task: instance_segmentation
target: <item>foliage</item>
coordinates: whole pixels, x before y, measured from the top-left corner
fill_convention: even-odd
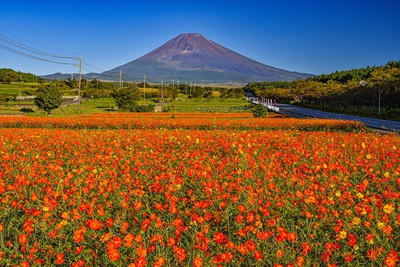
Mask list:
[[[135,110],[133,111],[138,112],[153,112],[154,110],[154,106],[156,105],[151,104],[149,105],[143,105],[137,106]]]
[[[268,115],[268,111],[266,107],[265,106],[261,104],[258,104],[254,106],[251,110],[253,114],[254,117],[257,118],[264,118]]]
[[[141,99],[140,98],[140,94],[139,91],[135,85],[130,85],[132,86],[127,86],[119,89],[115,89],[111,94],[111,95],[114,99],[117,106],[121,111],[135,111],[137,108],[137,100]]]
[[[244,92],[243,88],[230,88],[222,90],[220,97],[221,98],[239,98],[244,96]]]
[[[258,96],[277,100],[277,101],[289,103],[296,103],[300,105],[313,107],[331,111],[353,112],[353,110],[365,110],[365,114],[360,114],[370,116],[377,115],[379,103],[379,97],[384,111],[381,117],[400,119],[396,111],[400,106],[400,62],[391,61],[384,66],[378,67],[370,67],[337,72],[327,75],[321,75],[303,80],[298,80],[291,82],[275,82],[255,83],[247,85],[247,90]]]
[[[38,89],[36,93],[36,98],[35,96],[34,102],[38,107],[38,108],[43,110],[48,114],[50,114],[52,110],[57,108],[61,106],[62,100],[62,95],[60,91],[58,89],[51,86],[45,86],[43,87]]]
[[[7,83],[25,82],[26,83],[38,82],[42,82],[45,80],[33,74],[16,71],[12,69],[1,68],[0,71],[0,82]]]

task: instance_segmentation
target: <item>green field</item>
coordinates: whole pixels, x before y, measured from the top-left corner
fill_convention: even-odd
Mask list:
[[[170,112],[243,112],[248,111],[248,102],[243,99],[226,99],[222,100],[218,98],[214,98],[210,99],[182,99],[164,104],[165,108]],[[32,101],[9,101],[0,105],[0,114],[24,114],[32,116],[42,116],[46,114],[42,111],[37,109]],[[85,114],[96,113],[116,112],[114,99],[110,98],[100,98],[98,99],[84,99],[79,108],[79,113]],[[78,113],[78,107],[76,104],[72,104],[67,107],[61,107],[52,111],[52,116],[62,116],[76,114]],[[137,104],[142,105],[158,104],[151,99],[146,99],[146,101],[140,100]],[[35,112],[26,112],[20,111],[23,107],[32,109]]]
[[[248,111],[248,102],[243,98],[222,99],[216,98],[206,99],[203,98],[199,99],[181,99],[167,104],[167,106],[170,106],[172,111],[177,112],[241,112]]]
[[[21,94],[23,96],[29,95],[34,93],[37,89],[39,85],[38,83],[27,83],[7,84],[1,84],[0,82],[0,95],[13,96],[17,96]]]

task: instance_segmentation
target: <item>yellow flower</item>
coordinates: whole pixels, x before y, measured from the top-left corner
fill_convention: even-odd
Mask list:
[[[390,173],[389,172],[385,172],[384,175],[385,179],[386,178],[390,177]]]
[[[377,227],[378,225],[378,229],[383,229],[385,227],[385,223],[381,222],[378,222]]]
[[[341,239],[345,239],[347,236],[347,232],[345,231],[340,231],[339,236]]]
[[[386,204],[383,208],[384,212],[388,214],[389,214],[393,212],[395,208],[393,203],[388,203],[390,204]]]
[[[368,154],[366,156],[367,159],[371,159],[372,157],[372,155]]]
[[[341,192],[340,191],[336,191],[335,194],[336,197],[340,197],[341,196]]]
[[[365,196],[361,193],[359,192],[358,191],[357,196],[360,200],[361,199]]]
[[[361,223],[361,219],[358,217],[354,217],[352,221],[353,224],[355,225],[359,225]]]

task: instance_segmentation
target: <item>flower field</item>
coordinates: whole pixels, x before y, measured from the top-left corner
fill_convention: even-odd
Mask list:
[[[107,128],[114,129],[158,129],[162,128],[171,129],[209,129],[260,130],[293,129],[310,131],[315,130],[336,130],[359,131],[363,128],[363,124],[358,122],[352,121],[331,120],[323,119],[310,119],[302,120],[291,118],[285,118],[280,115],[269,115],[266,119],[255,118],[249,113],[175,113],[171,115],[170,113],[123,113],[121,114],[96,114],[73,116],[56,118],[48,117],[27,117],[23,116],[9,117],[5,116],[0,118],[0,127],[15,128],[55,128],[78,129],[103,129]]]
[[[359,129],[359,125],[345,122],[338,128],[331,126],[338,122],[324,121],[325,128],[321,128],[321,121],[280,118],[257,120],[241,115],[177,115],[174,119],[165,115],[100,115],[83,117],[77,122],[72,118],[0,118],[0,233],[0,266],[279,266],[399,266],[400,229],[400,137],[394,134],[384,135],[362,131],[342,132],[337,129]]]

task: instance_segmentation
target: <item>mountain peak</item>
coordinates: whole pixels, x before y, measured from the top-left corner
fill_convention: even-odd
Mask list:
[[[163,79],[172,80],[173,78],[188,82],[197,82],[201,81],[214,82],[228,82],[272,81],[293,80],[300,78],[309,77],[310,75],[286,71],[263,64],[248,58],[218,44],[210,40],[198,33],[182,33],[156,49],[145,55],[131,62],[104,73],[102,74],[107,74],[120,69],[129,79],[134,80],[145,75],[155,81]]]

